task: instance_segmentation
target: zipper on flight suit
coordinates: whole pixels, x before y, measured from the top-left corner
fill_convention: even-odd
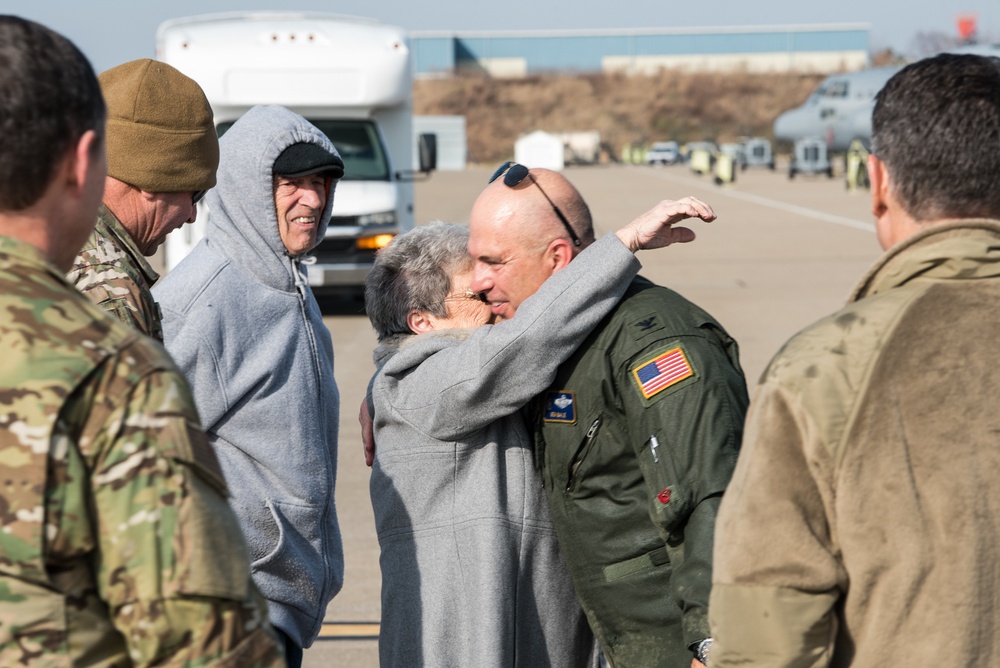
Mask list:
[[[583,457],[595,436],[601,421],[598,417],[593,423],[586,434],[585,439],[578,450],[570,467],[568,479],[566,487],[566,492],[571,491],[574,483],[576,474],[583,460]]]

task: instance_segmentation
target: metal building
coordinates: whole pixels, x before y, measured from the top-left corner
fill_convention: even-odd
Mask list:
[[[868,67],[869,24],[829,24],[818,25],[655,29],[528,31],[413,32],[411,42],[416,77],[446,76],[462,71],[478,71],[492,75],[513,77],[550,72],[605,72],[650,73],[663,68],[675,68],[690,71],[733,71],[771,72],[788,71],[817,72],[849,71]]]

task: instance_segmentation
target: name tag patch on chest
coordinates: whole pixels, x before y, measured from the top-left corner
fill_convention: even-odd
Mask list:
[[[647,399],[695,374],[682,348],[678,346],[666,351],[632,369],[632,374],[642,395]]]
[[[576,423],[576,415],[575,410],[576,406],[574,393],[570,391],[554,391],[546,393],[545,405],[543,416],[543,421],[553,423]]]

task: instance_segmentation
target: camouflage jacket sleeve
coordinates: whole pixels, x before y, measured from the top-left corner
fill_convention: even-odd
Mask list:
[[[238,524],[226,500],[226,490],[216,458],[197,422],[197,416],[186,384],[174,369],[144,369],[126,349],[91,386],[85,426],[79,442],[90,469],[98,558],[95,570],[99,595],[108,606],[114,625],[124,637],[134,665],[211,666],[284,666],[279,643],[266,620],[266,604],[250,580],[248,556]]]
[[[147,335],[151,335],[151,328],[135,305],[141,303],[134,289],[134,283],[127,277],[120,276],[114,279],[108,279],[104,283],[87,285],[78,282],[77,287],[83,294],[102,310],[130,327]],[[93,277],[84,275],[80,278],[84,280]]]

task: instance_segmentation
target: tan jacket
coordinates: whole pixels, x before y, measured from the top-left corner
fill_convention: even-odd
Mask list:
[[[861,281],[848,306],[792,338],[773,360],[752,403],[740,458],[717,522],[714,584],[709,613],[715,643],[710,666],[1000,666],[1000,567],[1000,409],[1000,221],[969,220],[935,225],[889,250]]]

